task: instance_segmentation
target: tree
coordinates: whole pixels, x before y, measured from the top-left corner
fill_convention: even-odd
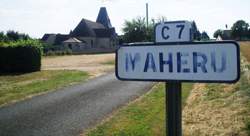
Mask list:
[[[215,31],[213,35],[214,38],[218,38],[218,36],[222,36],[223,32],[221,29],[219,29]]]
[[[122,30],[124,33],[123,37],[122,38],[123,42],[129,43],[134,42],[144,42],[153,41],[153,37],[154,21],[150,22],[149,23],[148,27],[146,26],[146,22],[145,18],[139,17],[135,19],[132,19],[132,21],[125,20],[124,27],[123,26]]]
[[[208,32],[203,31],[201,34],[201,39],[202,41],[206,41],[210,39],[207,33]]]
[[[250,29],[249,27],[248,34],[248,39],[250,39]]]
[[[249,24],[247,23],[243,20],[240,20],[236,21],[233,25],[231,29],[232,29],[232,38],[236,39],[237,40],[241,40],[245,38],[247,38]]]
[[[201,39],[201,34],[197,27],[196,23],[195,22],[194,20],[192,23],[192,32],[193,40],[197,40],[200,41]]]
[[[8,30],[6,34],[7,40],[7,41],[11,41],[26,40],[30,40],[31,39],[29,35],[21,33],[18,32],[13,30],[9,30],[9,32]]]
[[[8,38],[8,40],[12,41],[16,41],[19,40],[19,33],[15,31],[11,30],[9,30],[9,32],[8,30],[6,34]]]
[[[0,32],[0,42],[6,42],[7,40],[7,36],[3,33],[5,32]]]

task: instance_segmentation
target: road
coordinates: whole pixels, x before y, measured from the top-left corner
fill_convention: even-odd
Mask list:
[[[146,92],[152,87],[153,83],[147,82],[138,82],[118,81],[113,74],[104,75],[80,84],[65,88],[32,98],[12,105],[0,108],[0,135],[3,136],[75,136],[80,134],[85,129],[96,124],[119,107],[125,104]]]

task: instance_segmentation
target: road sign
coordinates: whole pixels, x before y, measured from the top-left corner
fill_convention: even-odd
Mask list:
[[[156,24],[155,29],[155,42],[159,43],[168,42],[186,42],[191,41],[192,37],[191,33],[191,29],[192,27],[191,22],[185,21],[175,21],[173,22],[168,22]]]
[[[173,80],[195,82],[224,82],[228,83],[235,82],[239,79],[240,69],[240,65],[239,46],[236,42],[230,41],[225,42],[191,42],[179,44],[166,44],[168,43],[160,44],[141,44],[126,46],[122,46],[117,50],[116,55],[116,76],[121,80],[130,80],[153,81],[162,81]]]

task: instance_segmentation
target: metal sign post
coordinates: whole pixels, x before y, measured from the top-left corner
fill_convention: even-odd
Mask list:
[[[181,136],[182,134],[182,120],[181,122],[182,113],[181,88],[182,85],[181,82],[177,81],[170,81],[165,83],[166,91],[166,104],[167,108],[166,113],[166,134],[168,136]]]
[[[169,136],[182,136],[182,115],[181,86],[182,86],[181,82],[192,82],[215,83],[234,83],[238,81],[240,76],[240,64],[239,45],[233,41],[209,42],[192,42],[191,29],[191,23],[187,21],[178,21],[174,22],[167,22],[155,25],[155,43],[149,43],[133,44],[121,46],[116,52],[116,76],[119,80],[138,81],[157,81],[166,82],[166,133]]]
[[[182,134],[182,121],[181,123],[182,112],[181,93],[182,85],[180,81],[168,81],[170,82],[165,82],[166,96],[165,95],[166,107],[166,135],[171,136],[181,136]],[[155,29],[155,33],[156,39],[155,38],[156,43],[169,42],[179,42],[192,41],[191,37],[191,23],[190,23],[186,21],[178,21],[176,22],[169,22],[164,24],[160,24],[156,25]],[[168,33],[169,31],[169,34],[165,34]]]

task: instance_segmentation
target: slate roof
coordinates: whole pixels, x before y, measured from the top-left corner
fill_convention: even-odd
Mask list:
[[[70,38],[70,36],[69,35],[61,34],[57,34],[54,42],[54,45],[61,45],[63,41],[64,41]]]
[[[41,40],[44,41],[45,41],[51,36],[56,34],[44,34]]]
[[[101,24],[94,22],[91,21],[86,19],[82,19],[78,25],[76,27],[71,33],[70,35],[74,37],[79,37],[77,36],[86,37],[95,37],[96,35],[93,29],[105,29],[105,27]]]
[[[109,29],[94,29],[95,32],[97,37],[101,37],[101,38],[114,36],[115,32],[115,29],[113,28]]]
[[[101,7],[99,11],[98,18],[97,16],[96,22],[102,24],[107,28],[112,28],[112,26],[108,15],[107,11],[105,7]]]

